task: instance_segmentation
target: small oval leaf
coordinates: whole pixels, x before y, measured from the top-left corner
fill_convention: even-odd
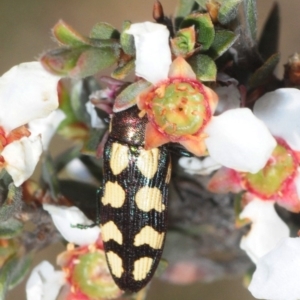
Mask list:
[[[249,79],[248,86],[251,89],[264,85],[272,75],[278,63],[280,58],[280,53],[276,53],[270,57],[269,58],[262,66],[255,71]]]
[[[180,29],[176,34],[175,38],[171,39],[172,53],[176,56],[182,56],[184,57],[190,53],[194,48],[196,40],[196,35],[194,26],[191,26],[191,27]]]
[[[175,15],[175,25],[178,27],[185,17],[192,12],[193,7],[195,3],[195,1],[193,0],[179,0],[179,3],[178,3]]]
[[[99,47],[99,48],[88,46],[82,46],[77,48],[61,48],[49,51],[41,57],[41,62],[46,69],[52,73],[62,76],[67,76],[77,78],[82,78],[93,75],[101,70],[111,66],[116,63],[120,54],[120,51],[118,47],[110,46],[112,47]]]
[[[90,34],[90,38],[97,39],[119,39],[120,35],[120,34],[118,31],[118,30],[108,23],[104,22],[99,22],[93,27],[91,32]]]
[[[129,21],[124,21],[123,23],[121,36],[120,37],[120,43],[123,50],[127,55],[134,56],[135,54],[135,48],[134,39],[133,35],[129,34],[126,33],[126,30],[130,28],[131,22]]]
[[[246,21],[246,29],[251,41],[252,41],[252,47],[256,42],[257,22],[257,21],[256,0],[245,0],[244,3],[244,9]]]
[[[215,63],[212,58],[207,55],[199,54],[198,55],[191,57],[188,61],[196,75],[198,80],[203,81],[214,81],[216,80],[217,68]]]
[[[116,79],[121,80],[125,78],[130,72],[134,70],[135,64],[135,60],[133,59],[130,60],[125,62],[121,64],[119,63],[118,67],[112,72],[111,77],[115,78]]]
[[[135,105],[136,105],[136,97],[141,93],[151,86],[151,85],[152,84],[147,81],[143,80],[140,80],[132,84],[127,87],[116,97],[113,109],[113,112],[117,113],[118,112],[125,110]]]
[[[211,58],[216,59],[219,57],[234,44],[238,37],[234,32],[225,30],[220,30],[215,32],[215,38],[210,48],[208,53]]]
[[[89,39],[83,36],[66,23],[64,21],[60,20],[54,27],[52,30],[52,32],[54,36],[58,42],[64,45],[75,47],[89,44]]]
[[[201,50],[208,50],[210,47],[214,39],[215,33],[214,26],[211,19],[209,14],[207,13],[193,13],[185,18],[181,24],[180,28],[185,28],[190,27],[194,25],[197,33],[196,39],[201,45]]]
[[[218,14],[218,19],[221,24],[224,25],[228,24],[228,23],[236,18],[238,13],[238,6],[242,0],[223,0]]]

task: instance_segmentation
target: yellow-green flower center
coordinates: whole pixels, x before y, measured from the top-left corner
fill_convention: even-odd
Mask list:
[[[98,251],[93,253],[88,253],[80,256],[78,264],[75,265],[73,273],[73,281],[82,293],[86,295],[91,299],[114,298],[120,295],[120,291],[112,279],[110,274],[105,260],[105,256],[103,252]]]
[[[244,176],[245,184],[248,190],[253,193],[264,199],[269,199],[281,195],[282,191],[286,186],[289,181],[293,179],[296,171],[297,165],[297,161],[294,153],[288,146],[283,143],[278,143],[277,147],[274,150],[271,157],[264,168],[258,172],[254,174],[249,173],[245,173]]]
[[[194,81],[185,81],[177,79],[161,85],[154,90],[153,97],[151,103],[154,121],[158,127],[168,134],[177,136],[190,135],[197,133],[210,117],[211,115],[209,107],[201,83]]]

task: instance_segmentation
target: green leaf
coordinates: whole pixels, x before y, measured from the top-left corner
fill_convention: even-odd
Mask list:
[[[0,272],[0,300],[5,300],[7,291],[8,292],[11,275],[13,272],[14,267],[15,269],[16,263],[16,259],[14,256],[14,259],[11,259],[8,261],[1,267]]]
[[[69,90],[67,87],[69,82],[59,81],[59,95],[60,109],[65,113],[66,117],[61,123],[58,128],[58,133],[63,136],[67,138],[82,140],[86,138],[88,130],[88,127],[83,123],[79,121],[74,111]]]
[[[69,76],[70,72],[75,68],[79,59],[83,52],[89,49],[88,45],[76,48],[60,48],[49,51],[41,57],[41,62],[46,69],[52,73],[61,76]]]
[[[118,30],[108,23],[104,22],[99,22],[93,27],[91,32],[90,34],[90,38],[95,39],[119,39],[120,35],[120,34],[118,31]]]
[[[52,30],[52,32],[54,36],[58,42],[64,45],[75,47],[89,44],[89,39],[83,36],[66,23],[64,21],[60,20],[54,27]]]
[[[278,52],[279,36],[280,19],[279,12],[279,8],[278,3],[274,3],[273,7],[263,28],[261,36],[259,40],[259,42],[258,46],[259,52],[263,58],[264,59],[266,59],[276,52]]]
[[[92,77],[89,77],[84,79],[71,81],[71,88],[69,82],[60,81],[59,86],[59,95],[60,109],[65,113],[66,117],[60,125],[58,129],[58,133],[68,138],[82,140],[86,138],[88,133],[88,128],[87,124],[90,124],[90,117],[86,110],[85,104],[89,101],[89,96],[91,93],[100,89],[98,82]]]
[[[127,87],[116,97],[114,105],[113,110],[116,113],[127,109],[135,105],[136,105],[136,98],[139,94],[143,92],[151,86],[151,83],[142,79],[136,82],[135,82]]]
[[[246,23],[246,29],[251,41],[253,46],[256,42],[257,22],[257,21],[256,0],[244,0],[244,7]]]
[[[89,133],[87,138],[85,142],[81,151],[81,153],[87,155],[96,156],[96,151],[99,144],[103,136],[106,131],[106,129],[104,129],[102,130],[93,128],[89,130]]]
[[[9,184],[7,193],[6,198],[3,204],[1,205],[0,210],[0,223],[4,222],[8,220],[13,217],[21,211],[22,207],[22,190],[20,187],[16,187],[12,182],[11,184]],[[1,196],[5,197],[4,194]]]
[[[181,28],[185,28],[189,27],[194,26],[197,33],[196,39],[201,45],[201,50],[208,50],[212,43],[214,39],[215,33],[214,26],[210,17],[208,13],[193,13],[185,18],[181,24]]]
[[[171,39],[172,52],[173,52],[175,56],[184,56],[191,52],[194,48],[195,44],[195,29],[193,25],[192,27],[184,28],[179,30],[176,34],[175,38]]]
[[[52,73],[62,76],[66,76],[76,78],[82,78],[93,75],[104,69],[109,67],[116,63],[120,54],[120,50],[116,43],[111,42],[111,45],[107,47],[102,47],[100,42],[95,42],[100,47],[83,46],[75,48],[62,48],[51,50],[45,54],[41,58],[41,62],[46,69]]]
[[[195,2],[197,2],[201,9],[206,10],[206,3],[210,1],[211,0],[195,0]]]
[[[236,18],[238,13],[238,6],[242,0],[224,0],[223,2],[222,0],[221,6],[219,10],[218,17],[219,22],[223,25],[225,25]]]
[[[10,291],[12,289],[20,283],[25,277],[30,270],[30,268],[32,264],[32,254],[30,254],[23,257],[19,258],[17,263],[11,275],[9,287]]]
[[[59,197],[60,193],[59,184],[56,171],[54,165],[54,164],[50,155],[44,155],[42,162],[42,179],[49,189],[50,193],[52,199],[57,200]]]
[[[269,80],[270,76],[272,76],[275,69],[278,63],[280,58],[280,54],[279,53],[275,53],[259,68],[252,75],[249,79],[248,86],[251,89],[253,89],[263,85]]]
[[[195,1],[193,0],[179,0],[175,14],[175,23],[176,27],[178,27],[185,17],[192,12],[193,7],[195,3]]]
[[[234,44],[238,37],[234,32],[225,30],[217,30],[215,34],[215,38],[210,48],[208,53],[213,59],[217,59],[219,57],[226,51]]]
[[[134,56],[135,54],[135,48],[134,39],[133,35],[129,34],[128,35],[125,31],[130,28],[131,22],[129,21],[124,21],[123,23],[121,35],[120,39],[120,43],[123,50],[127,55]]]
[[[118,67],[112,72],[111,77],[115,78],[116,79],[121,80],[125,78],[127,76],[134,70],[135,64],[135,59],[131,59],[131,60],[123,62],[119,60],[118,65]]]
[[[217,68],[215,63],[212,58],[211,58],[207,55],[199,54],[188,59],[188,62],[191,66],[196,75],[198,80],[203,81],[214,81],[216,80]]]
[[[5,297],[8,290],[13,288],[16,285],[24,278],[28,271],[32,260],[30,256],[26,256],[22,258],[19,258],[15,256],[13,256],[8,260],[7,260],[0,270],[0,300],[5,300]]]
[[[86,124],[90,123],[90,117],[86,110],[85,104],[89,101],[89,96],[92,92],[85,91],[85,85],[86,87],[85,80],[80,79],[82,80],[74,80],[72,83],[72,87],[70,93],[70,104],[72,108],[72,110],[76,119],[77,120]]]
[[[21,232],[23,228],[23,223],[18,220],[14,219],[15,218],[11,218],[8,220],[0,223],[0,239],[7,239],[12,238],[18,236]]]

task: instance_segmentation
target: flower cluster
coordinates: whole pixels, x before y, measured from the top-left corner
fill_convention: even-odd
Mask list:
[[[107,267],[105,249],[107,241],[118,235],[118,247],[123,247],[127,232],[117,227],[120,218],[134,234],[134,246],[162,252],[165,232],[150,226],[167,206],[162,198],[162,186],[166,187],[172,172],[175,173],[171,197],[186,198],[201,194],[201,205],[209,203],[232,211],[221,216],[234,227],[234,214],[237,227],[248,224],[251,229],[239,240],[240,246],[256,266],[249,288],[254,297],[268,299],[299,299],[300,293],[297,282],[300,266],[299,237],[292,237],[298,229],[295,214],[300,212],[300,93],[298,83],[299,58],[296,54],[286,67],[284,80],[277,79],[272,73],[279,59],[275,53],[263,62],[264,53],[257,53],[255,35],[256,30],[254,2],[239,0],[217,1],[211,0],[197,1],[190,6],[182,0],[174,20],[165,17],[160,2],[155,2],[153,15],[156,22],[132,23],[125,21],[121,32],[105,22],[96,24],[89,37],[81,35],[63,21],[59,21],[52,30],[61,47],[43,54],[39,62],[24,63],[14,67],[0,78],[0,221],[0,247],[4,249],[0,262],[6,276],[0,279],[4,291],[25,276],[28,257],[47,244],[56,241],[57,235],[68,242],[66,250],[58,256],[57,263],[62,270],[57,271],[46,260],[33,269],[26,286],[27,299],[43,300],[47,299],[90,300],[115,299],[127,296],[114,281],[125,273],[135,282],[152,276],[152,258],[144,256],[137,259],[127,248],[117,253],[127,253],[134,270],[125,270],[125,263],[116,253],[111,252],[112,263]],[[171,207],[171,214],[181,213],[170,218],[173,235],[166,243],[173,245],[187,237],[187,245],[199,246],[195,237],[210,234],[220,243],[215,219],[207,225],[203,216],[197,215],[194,202],[190,214],[181,212],[181,205]],[[164,279],[183,284],[205,277],[205,267],[199,262],[195,266],[191,252],[186,251],[190,257],[171,262]],[[134,107],[136,116],[132,124],[125,124],[127,137],[137,134],[142,143],[123,145],[123,136],[113,135],[114,131],[122,132],[123,128],[112,128],[117,115]],[[110,234],[102,239],[100,228],[85,216],[98,213],[99,203],[91,204],[89,199],[94,197],[100,184],[102,196],[98,199],[103,218],[103,206],[110,207],[107,225],[101,228]],[[55,159],[50,156],[49,144],[56,131],[64,137],[72,141],[72,147]],[[124,169],[142,174],[133,178],[146,184],[147,196],[134,195],[128,200],[132,188],[122,173]],[[45,153],[40,184],[29,180],[44,150]],[[245,21],[247,29],[241,33],[237,16],[239,2],[245,4]],[[162,166],[158,149],[165,149],[175,167],[171,173],[171,165]],[[23,224],[29,220],[36,226],[34,233],[25,232]],[[110,76],[100,76],[97,72],[117,64]],[[236,236],[224,241],[226,252],[236,240]],[[209,252],[209,260],[220,255],[201,249],[198,254],[205,256]],[[234,213],[230,193],[238,194]],[[111,178],[101,173],[108,164],[111,170]],[[137,293],[132,299],[144,298],[147,289],[143,289],[141,294]],[[131,72],[135,74],[133,82],[123,81]],[[220,200],[208,193],[228,195]],[[167,172],[163,181],[159,172],[160,168]],[[142,121],[141,130],[136,125],[135,119]],[[178,276],[180,272],[191,272],[186,277]],[[117,142],[110,148],[104,147],[112,141]],[[151,198],[156,204],[152,207],[147,201]],[[155,212],[155,218],[148,212],[148,207]],[[100,161],[104,149],[106,162]],[[114,145],[120,145],[122,150],[115,150]],[[127,209],[130,217],[123,217]],[[117,273],[109,274],[116,267]],[[170,143],[170,148],[161,146]],[[118,188],[106,188],[110,185]]]
[[[67,250],[59,255],[57,259],[57,263],[62,269],[62,271],[55,271],[52,265],[48,262],[44,261],[34,268],[27,282],[26,289],[27,299],[45,299],[46,294],[48,299],[56,299],[60,293],[65,299],[76,299],[80,300],[97,299],[107,299],[116,298],[122,294],[122,293],[113,281],[110,275],[106,264],[104,251],[100,236],[100,228],[96,227],[88,228],[83,231],[75,226],[78,225],[90,225],[91,221],[85,217],[83,213],[76,207],[59,207],[52,205],[44,204],[44,209],[49,212],[55,225],[64,238],[69,242]]]
[[[45,70],[39,62],[33,62],[29,63],[24,63],[14,67],[4,74],[0,79],[0,90],[1,112],[0,116],[1,154],[1,170],[5,169],[11,176],[16,186],[19,186],[32,175],[43,149],[47,149],[49,141],[54,133],[57,126],[64,117],[59,111],[55,111],[58,107],[57,83],[60,78],[59,76],[52,75]]]

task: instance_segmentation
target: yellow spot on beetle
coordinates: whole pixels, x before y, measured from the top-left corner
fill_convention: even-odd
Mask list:
[[[138,168],[143,175],[147,178],[150,179],[154,176],[157,171],[158,166],[159,154],[159,150],[158,148],[154,148],[150,150],[141,150],[140,154],[138,158],[137,163]]]
[[[147,187],[143,187],[136,193],[135,200],[137,205],[139,209],[143,211],[148,212],[153,209],[154,209],[159,212],[161,212],[165,210],[165,206],[162,202],[162,196],[161,192],[158,188],[154,187],[153,188],[149,187],[145,186]]]
[[[119,174],[128,166],[129,160],[128,147],[118,143],[114,143],[113,142],[112,147],[110,162],[110,166],[112,171],[114,175],[118,175]]]
[[[104,195],[101,200],[104,205],[110,204],[112,207],[117,208],[121,208],[125,201],[125,192],[121,186],[116,182],[113,183],[113,182],[108,181],[105,185],[105,191]]]
[[[171,160],[168,166],[166,178],[165,181],[167,185],[170,181],[171,177],[171,169],[172,171]]]
[[[164,240],[164,233],[160,233],[155,230],[150,226],[144,226],[138,234],[136,234],[134,241],[134,246],[140,246],[144,244],[147,244],[154,249],[160,249]]]
[[[123,241],[123,237],[121,232],[113,221],[110,221],[101,226],[101,232],[103,241],[106,242],[110,240],[111,239],[122,245]]]
[[[134,262],[134,266],[133,275],[135,280],[138,281],[145,279],[151,268],[153,261],[153,259],[149,257],[142,257]]]
[[[107,254],[107,258],[109,265],[110,265],[112,274],[119,278],[121,277],[124,270],[122,266],[122,260],[117,254],[112,251],[109,251]]]

